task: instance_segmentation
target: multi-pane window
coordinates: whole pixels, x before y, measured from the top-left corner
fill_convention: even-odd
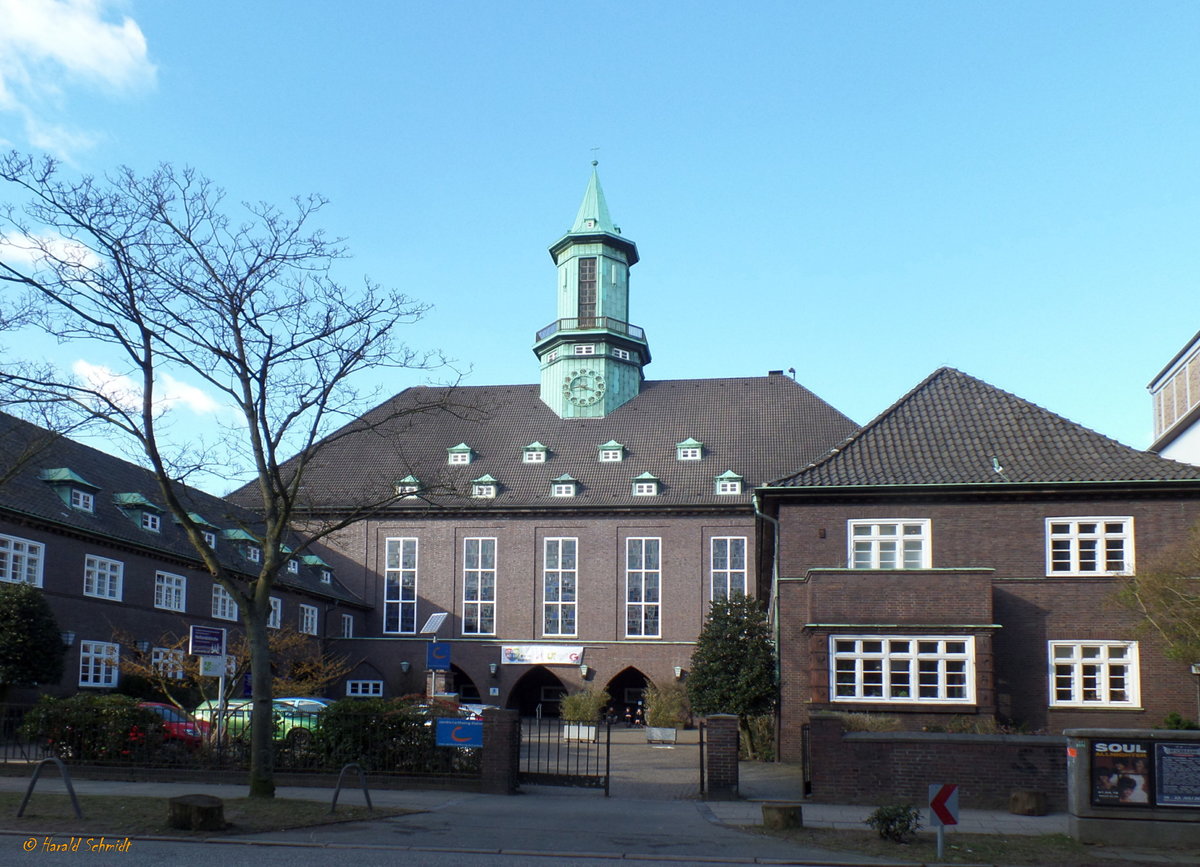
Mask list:
[[[1129,517],[1091,517],[1087,518],[1046,518],[1047,556],[1047,574],[1077,576],[1127,574],[1133,571],[1133,519]]]
[[[495,498],[497,491],[497,485],[489,483],[481,483],[472,485],[472,498]]]
[[[690,446],[682,446],[677,449],[677,460],[700,460],[702,456],[702,451],[700,447]]]
[[[633,484],[632,493],[636,496],[653,496],[658,494],[658,481],[635,481]]]
[[[930,569],[930,521],[919,520],[849,521],[849,562],[852,569]]]
[[[577,598],[577,538],[547,538],[544,545],[543,594],[543,632],[547,635],[576,635]]]
[[[630,360],[631,356],[630,351],[618,348],[612,348],[612,355],[616,358],[623,360]]]
[[[628,538],[626,545],[626,636],[631,637],[658,637],[660,633],[661,587],[662,576],[660,555],[661,549],[661,538]]]
[[[744,595],[746,591],[747,568],[746,563],[746,547],[747,539],[743,537],[714,537],[711,541],[711,596],[712,600],[723,599],[736,595]]]
[[[320,579],[322,583],[328,584],[332,584],[332,571],[328,569],[322,569],[320,573]]]
[[[91,555],[85,556],[84,595],[115,600],[121,600],[122,590],[123,562],[112,560]]]
[[[619,448],[601,449],[599,453],[599,462],[618,462],[622,461],[623,455],[623,450]]]
[[[970,636],[891,636],[830,636],[832,700],[852,702],[939,703],[973,703],[975,699],[973,671],[974,638]]]
[[[318,609],[314,606],[304,604],[299,605],[299,631],[304,634],[314,635],[318,635]]]
[[[119,650],[117,644],[113,643],[84,640],[80,642],[80,662],[79,687],[112,687],[117,685]]]
[[[524,463],[544,463],[546,459],[546,452],[541,450],[528,450],[524,452]]]
[[[577,356],[588,356],[595,355],[596,349],[595,345],[589,344],[577,344],[573,346],[573,354]]]
[[[183,679],[185,674],[184,669],[184,654],[182,650],[162,647],[154,647],[152,651],[151,664],[153,669],[164,677],[172,679]]]
[[[287,571],[292,574],[299,574],[299,563],[295,558],[287,560]]]
[[[0,580],[15,583],[27,583],[38,587],[42,586],[42,569],[45,547],[40,543],[12,536],[0,535]]]
[[[170,573],[157,572],[155,578],[155,593],[154,606],[158,608],[181,612],[185,610],[186,590],[186,577]]]
[[[269,597],[269,601],[270,609],[267,622],[269,628],[277,629],[281,628],[282,620],[282,603],[280,598],[276,597]]]
[[[159,515],[149,512],[142,512],[140,523],[142,528],[154,532],[159,532],[161,528],[161,520]]]
[[[576,492],[576,484],[573,480],[568,482],[556,482],[552,484],[552,496],[559,497],[574,497]]]
[[[580,328],[592,327],[596,315],[597,295],[597,259],[593,257],[581,257],[579,261],[578,278],[578,313]]]
[[[1050,641],[1049,647],[1051,687],[1050,706],[1133,707],[1139,705],[1138,646],[1136,642],[1108,641]]]
[[[348,680],[346,683],[346,695],[349,697],[383,697],[383,680]]]
[[[217,534],[212,531],[205,530],[201,532],[205,543],[210,549],[215,550],[217,545]]]
[[[354,615],[344,613],[341,616],[341,638],[350,638],[354,637]]]
[[[736,495],[742,493],[742,479],[719,479],[716,483],[716,493],[722,495]]]
[[[466,538],[464,542],[463,634],[495,634],[496,578],[496,538]]]
[[[385,587],[384,592],[384,633],[415,633],[417,614],[418,544],[417,538],[394,538],[386,541]]]
[[[81,511],[94,512],[94,497],[92,493],[80,489],[72,488],[70,491],[70,506]]]
[[[220,585],[214,583],[212,591],[212,616],[217,619],[232,620],[238,620],[238,607],[232,596]]]

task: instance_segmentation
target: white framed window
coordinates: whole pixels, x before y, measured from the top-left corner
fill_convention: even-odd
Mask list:
[[[42,586],[43,565],[45,548],[43,544],[17,537],[0,534],[0,580],[12,583],[27,583],[38,587]]]
[[[1138,707],[1140,702],[1138,643],[1129,641],[1056,641],[1049,641],[1050,689],[1050,707]]]
[[[354,628],[355,618],[352,614],[343,613],[340,618],[341,622],[341,638],[354,638]]]
[[[465,538],[464,543],[463,623],[463,634],[495,635],[497,563],[495,538]]]
[[[292,574],[299,574],[299,563],[295,558],[287,560],[287,571]]]
[[[161,520],[158,514],[149,512],[142,512],[140,522],[142,528],[152,532],[160,532],[161,526]]]
[[[626,539],[626,637],[660,637],[661,591],[661,538],[637,538]]]
[[[460,443],[459,445],[448,449],[448,464],[470,464],[472,459],[472,450],[464,443]]]
[[[472,489],[472,498],[495,498],[497,491],[497,485],[489,483],[482,483],[480,484],[473,484]]]
[[[246,557],[250,562],[257,563],[261,563],[262,557],[262,552],[261,548],[255,545],[248,545],[244,548]]]
[[[420,488],[419,485],[413,484],[397,484],[395,490],[397,495],[402,496],[407,499],[415,498]]]
[[[527,449],[523,454],[523,459],[524,463],[546,463],[546,451],[541,449]]]
[[[211,549],[215,551],[217,546],[217,535],[214,531],[204,530],[202,532],[203,539],[206,545]]]
[[[94,497],[92,493],[76,488],[70,489],[70,506],[75,509],[88,512],[94,512]]]
[[[318,635],[318,611],[316,607],[302,603],[299,607],[299,631],[304,634],[314,635]]]
[[[576,344],[573,348],[573,354],[577,356],[591,356],[596,354],[596,346],[591,344]]]
[[[86,596],[115,600],[120,600],[122,595],[123,562],[112,560],[92,555],[85,555],[85,570],[83,591]]]
[[[346,683],[346,693],[347,697],[383,697],[383,680],[348,680]]]
[[[742,480],[738,479],[721,479],[716,482],[716,493],[720,495],[737,495],[742,493]]]
[[[418,538],[388,538],[385,544],[384,633],[415,633],[417,625],[418,547]]]
[[[270,609],[267,622],[268,628],[277,629],[281,628],[282,620],[282,602],[280,598],[272,596],[269,600]]]
[[[974,662],[974,636],[912,636],[834,635],[829,638],[832,691],[831,699],[835,702],[970,704],[975,703]]]
[[[546,538],[544,543],[543,588],[543,635],[572,636],[576,634],[578,565],[577,560],[577,538]]]
[[[183,679],[185,674],[184,669],[184,654],[182,650],[162,647],[153,647],[151,661],[152,668],[162,676],[171,679]]]
[[[623,458],[623,449],[616,448],[610,449],[601,449],[599,453],[599,462],[620,462]]]
[[[1110,517],[1046,518],[1047,576],[1085,576],[1129,574],[1133,571],[1134,538],[1132,516]]]
[[[654,496],[658,494],[658,480],[636,480],[633,482],[632,493],[635,496]]]
[[[614,347],[612,350],[613,357],[623,360],[630,360],[631,356],[630,351]]]
[[[332,583],[332,571],[329,569],[322,569],[320,573],[320,579],[322,583],[328,584]]]
[[[557,360],[559,354],[557,348],[549,352],[546,357],[546,362],[552,362]]]
[[[230,620],[236,621],[238,617],[238,606],[231,595],[220,585],[214,583],[212,590],[212,616],[217,619]]]
[[[118,673],[119,647],[116,643],[82,640],[80,644],[80,669],[78,686],[83,687],[113,687],[117,685]]]
[[[683,461],[686,460],[701,460],[701,448],[690,446],[688,447],[681,447],[677,449],[677,460]]]
[[[712,537],[711,542],[711,565],[710,570],[712,599],[724,599],[734,595],[745,595],[746,591],[747,568],[746,555],[747,541],[746,537]]]
[[[162,609],[181,612],[185,610],[186,604],[186,576],[163,572],[156,572],[154,607]]]
[[[560,482],[555,481],[552,485],[552,496],[557,497],[574,497],[576,493],[576,482],[572,481]]]
[[[931,567],[930,523],[928,519],[891,519],[867,521],[848,521],[849,568],[860,569],[926,569]]]

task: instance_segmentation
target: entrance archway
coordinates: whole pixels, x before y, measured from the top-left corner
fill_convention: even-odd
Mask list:
[[[518,710],[521,716],[557,717],[559,713],[559,700],[568,692],[563,683],[549,670],[542,666],[537,666],[524,673],[513,687],[508,697],[507,708]]]
[[[458,695],[460,703],[473,704],[478,704],[482,703],[480,692],[473,680],[460,668],[452,663],[451,670],[453,676],[454,688]]]
[[[624,722],[626,713],[629,713],[631,720],[636,718],[636,712],[642,700],[643,694],[650,681],[641,671],[634,667],[626,667],[607,682],[606,689],[610,697],[615,717]]]

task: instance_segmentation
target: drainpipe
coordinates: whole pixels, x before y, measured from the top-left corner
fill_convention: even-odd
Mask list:
[[[781,729],[781,696],[782,678],[781,667],[780,628],[778,606],[779,557],[780,545],[780,522],[775,518],[761,511],[760,491],[755,490],[752,500],[755,516],[768,522],[773,526],[771,564],[771,579],[768,609],[775,655],[775,671],[777,695],[776,716],[774,730],[774,745],[776,762],[780,761]]]

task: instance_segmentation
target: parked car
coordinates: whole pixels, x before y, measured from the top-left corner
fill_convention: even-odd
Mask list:
[[[273,700],[274,738],[294,747],[304,747],[310,742],[312,733],[318,728],[320,715],[330,703],[329,699],[306,697],[281,697]],[[243,739],[250,723],[252,709],[250,699],[238,699],[227,702],[224,720],[224,731],[229,738]],[[209,700],[196,707],[195,714],[199,719],[214,721],[218,714],[219,700]]]
[[[200,748],[206,739],[209,728],[209,723],[198,719],[177,707],[169,704],[156,702],[140,702],[139,707],[149,709],[162,718],[165,732],[163,742],[165,746],[173,743],[194,750]]]

